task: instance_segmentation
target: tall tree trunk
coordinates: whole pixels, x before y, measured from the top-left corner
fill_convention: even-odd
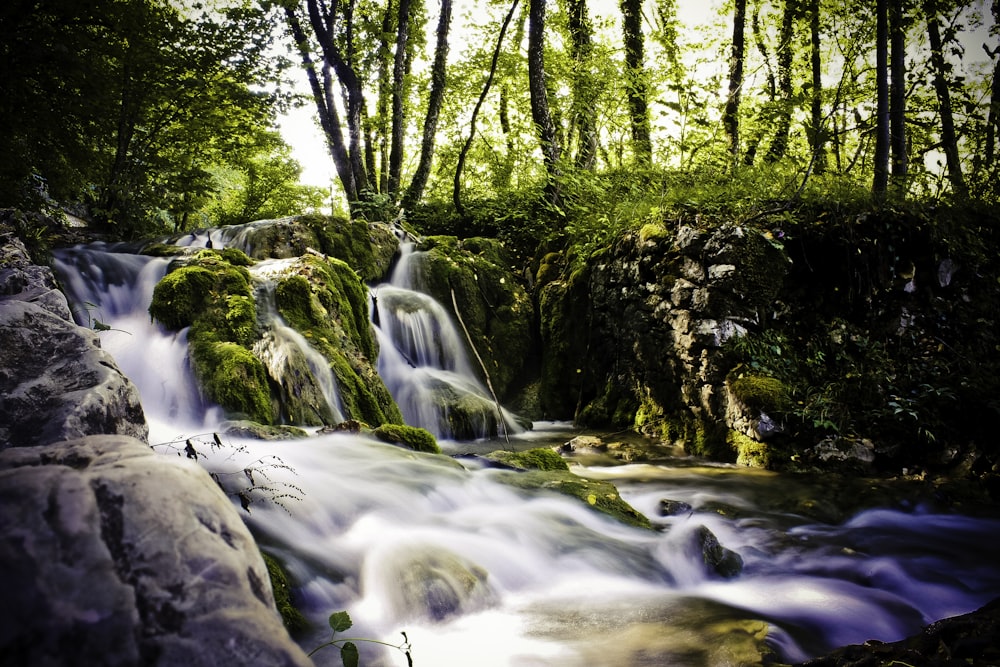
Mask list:
[[[826,133],[822,111],[822,77],[820,43],[820,0],[810,0],[809,12],[810,18],[812,88],[810,122],[810,145],[813,156],[813,171],[818,174],[823,173],[826,169]]]
[[[886,194],[888,182],[890,141],[888,68],[888,0],[877,0],[876,7],[876,78],[877,98],[874,161],[874,174],[872,192],[875,199],[879,201],[883,200]]]
[[[739,163],[740,145],[739,122],[739,112],[741,92],[743,84],[743,77],[745,42],[744,33],[745,28],[746,0],[736,0],[733,24],[733,33],[729,75],[730,74],[728,95],[723,115],[723,124],[729,138],[731,161],[731,166],[735,170]]]
[[[791,124],[792,101],[793,91],[792,85],[793,43],[794,20],[797,0],[785,0],[777,54],[778,58],[778,92],[780,96],[780,103],[777,109],[775,132],[767,156],[767,162],[774,162],[784,157],[788,147]]]
[[[591,60],[593,49],[593,30],[587,12],[586,0],[568,0],[568,21],[571,44],[571,55],[574,65],[572,88],[573,97],[572,104],[571,122],[578,140],[575,163],[578,168],[589,170],[593,168],[596,160],[598,136],[595,123],[594,106],[596,96],[595,85],[591,72]]]
[[[764,34],[760,27],[759,6],[755,6],[751,22],[755,45],[765,64],[767,73],[767,89],[769,106],[773,108],[776,98],[776,82]],[[742,162],[749,167],[754,164],[759,145],[762,139],[762,122],[756,123],[757,128],[747,142],[747,148]]]
[[[398,14],[392,89],[392,129],[389,165],[388,193],[394,201],[397,197],[400,185],[403,156],[404,133],[405,127],[404,91],[407,69],[407,46],[409,38],[411,0],[400,0]]]
[[[889,0],[888,16],[890,39],[890,97],[889,101],[891,160],[891,178],[894,190],[901,196],[905,196],[908,166],[907,143],[905,129],[905,27],[903,23],[903,0]]]
[[[650,136],[650,123],[647,98],[648,88],[644,63],[644,41],[641,25],[641,0],[621,0],[621,10],[623,17],[623,32],[625,52],[625,75],[631,126],[633,149],[636,163],[641,166],[649,166],[652,162],[652,148]]]
[[[528,64],[529,84],[532,118],[539,136],[548,178],[547,192],[550,203],[558,205],[559,191],[557,179],[559,173],[558,164],[560,156],[560,149],[556,137],[556,129],[552,119],[549,107],[544,64],[544,38],[546,7],[546,0],[530,0],[529,7],[528,46]]]
[[[320,122],[330,154],[346,197],[349,202],[357,200],[357,192],[349,157],[344,143],[339,119],[336,109],[332,104],[332,97],[327,95],[329,78],[329,70],[324,67],[324,84],[321,84],[309,51],[307,39],[295,10],[290,7],[285,7],[286,20],[290,28],[306,73]]]
[[[347,101],[346,123],[348,134],[348,156],[354,181],[354,198],[348,201],[355,202],[359,198],[365,196],[368,188],[367,175],[364,168],[361,143],[362,135],[361,121],[364,98],[361,82],[349,61],[345,59],[334,44],[332,25],[328,25],[327,21],[332,21],[332,16],[324,15],[317,0],[307,0],[310,22],[321,46],[325,60],[331,65],[339,81],[346,91]],[[345,17],[348,40],[353,30],[350,15]],[[348,52],[349,56],[353,51],[349,41]]]
[[[392,30],[393,18],[393,0],[388,0],[383,16],[378,49],[378,94],[376,106],[376,131],[378,150],[378,164],[376,168],[374,157],[369,163],[369,181],[381,193],[388,193],[389,163],[390,113],[389,109],[393,93],[389,64],[392,58],[389,42]]]
[[[448,37],[452,16],[452,0],[441,0],[440,14],[436,32],[435,54],[431,74],[431,86],[423,129],[423,134],[419,162],[403,200],[403,209],[410,209],[420,201],[428,180],[434,151],[436,132],[446,84],[446,70],[449,45]]]
[[[950,92],[947,76],[947,67],[943,51],[943,46],[937,17],[932,2],[925,0],[924,7],[927,21],[928,35],[931,51],[931,61],[935,91],[938,101],[941,125],[942,148],[946,157],[949,179],[956,196],[965,197],[968,193],[962,170],[950,96]]]
[[[453,184],[453,202],[459,215],[464,215],[464,207],[461,200],[461,183],[465,160],[470,149],[475,136],[477,117],[488,94],[494,78],[502,48],[503,40],[518,6],[520,0],[513,0],[511,7],[504,19],[498,36],[486,82],[471,115],[469,136],[463,146],[459,154]]]

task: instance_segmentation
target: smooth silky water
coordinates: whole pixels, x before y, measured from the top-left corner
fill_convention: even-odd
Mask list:
[[[428,667],[511,666],[739,665],[759,662],[761,639],[781,662],[800,661],[844,644],[901,639],[934,620],[971,611],[1000,595],[1000,520],[937,513],[916,501],[862,511],[846,521],[822,523],[796,510],[795,498],[810,490],[801,478],[695,460],[668,449],[657,463],[620,465],[599,457],[570,457],[574,473],[615,482],[624,498],[656,523],[654,531],[627,527],[564,495],[521,492],[498,481],[500,473],[472,454],[498,449],[557,445],[578,434],[565,424],[540,424],[507,440],[441,443],[447,456],[424,455],[351,434],[317,435],[306,440],[267,442],[221,436],[223,447],[213,446],[222,411],[200,399],[189,370],[185,333],[164,332],[146,313],[154,284],[164,275],[168,261],[129,254],[124,247],[92,246],[56,252],[56,267],[80,322],[91,327],[95,319],[112,328],[101,334],[102,344],[139,388],[151,429],[150,442],[166,456],[179,456],[190,437],[206,466],[233,493],[246,486],[250,469],[259,488],[244,516],[263,549],[281,558],[295,582],[295,599],[316,629],[296,639],[309,651],[328,638],[327,616],[347,609],[356,625],[344,635],[399,643],[406,631],[415,665]],[[707,574],[691,538],[700,525],[709,528],[722,545],[739,553],[745,564],[741,575],[727,580]],[[403,653],[360,642],[363,665],[406,665]],[[676,516],[657,516],[661,499],[685,502],[691,508]],[[315,655],[318,664],[340,665],[338,651],[328,647]],[[285,346],[306,342],[283,332],[278,322],[272,332]]]

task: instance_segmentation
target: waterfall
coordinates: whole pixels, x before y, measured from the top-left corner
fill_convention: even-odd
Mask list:
[[[498,667],[614,667],[633,664],[704,666],[760,663],[761,639],[780,662],[801,661],[845,644],[901,639],[936,619],[968,612],[1000,595],[999,520],[943,513],[909,500],[830,523],[808,517],[807,508],[830,501],[807,480],[728,465],[711,465],[680,454],[645,464],[575,464],[579,476],[613,481],[626,501],[657,523],[656,531],[628,527],[563,494],[522,490],[509,482],[519,474],[448,456],[421,454],[349,433],[325,434],[298,441],[258,441],[223,435],[221,447],[208,447],[217,416],[199,397],[187,367],[186,333],[166,333],[148,319],[149,297],[169,262],[131,254],[126,247],[94,246],[57,251],[56,269],[81,325],[106,324],[100,341],[139,388],[151,428],[151,443],[189,436],[230,493],[252,499],[246,519],[263,549],[282,560],[292,579],[292,598],[313,626],[296,639],[308,651],[329,638],[328,615],[346,609],[356,624],[349,634],[396,644],[406,631],[415,665]],[[450,345],[445,322],[421,314],[401,329],[422,329],[399,347],[387,332],[406,305],[391,306],[394,284],[378,288],[381,351],[389,370],[425,375],[414,387],[466,377],[469,364]],[[694,537],[705,529],[743,558],[744,571],[728,580],[708,570]],[[564,425],[543,425],[512,437],[513,449],[556,446],[574,434]],[[357,641],[365,666],[405,666],[406,657],[391,648]],[[295,343],[270,315],[275,361]],[[339,651],[327,648],[315,655],[318,665],[340,665]],[[688,510],[662,517],[660,507],[666,498]],[[261,273],[263,311],[268,312],[267,266]],[[444,442],[445,452],[464,453],[466,445]],[[403,303],[423,303],[422,297],[403,296]]]
[[[388,282],[372,288],[372,311],[380,347],[378,371],[408,423],[426,428],[440,438],[475,439],[523,431],[513,415],[501,407],[499,411],[493,398],[470,363],[465,341],[447,310],[432,297],[418,290],[421,253],[413,251],[413,243],[403,243],[397,263]]]

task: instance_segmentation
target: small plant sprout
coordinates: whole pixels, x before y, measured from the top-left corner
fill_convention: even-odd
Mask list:
[[[101,332],[117,331],[132,336],[131,332],[114,328],[104,322],[93,315],[94,310],[100,315],[97,305],[90,302],[84,302],[83,306],[72,310],[74,314],[82,310],[86,314],[88,327],[96,331]]]
[[[331,614],[329,618],[329,624],[332,630],[331,639],[315,648],[308,654],[309,658],[322,649],[332,646],[339,646],[343,667],[359,667],[359,653],[355,642],[365,642],[394,648],[403,653],[406,657],[408,667],[413,667],[411,652],[412,647],[405,632],[401,632],[403,640],[399,645],[379,640],[367,638],[338,638],[336,634],[344,632],[352,627],[353,622],[347,611],[339,611]]]

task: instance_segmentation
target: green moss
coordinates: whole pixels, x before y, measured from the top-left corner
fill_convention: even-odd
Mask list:
[[[226,434],[246,438],[252,438],[260,440],[282,440],[306,438],[310,435],[304,430],[295,426],[283,425],[264,425],[257,422],[245,420],[232,420],[224,423],[222,428]]]
[[[216,276],[214,272],[202,266],[192,265],[179,268],[167,274],[156,286],[149,310],[151,316],[169,329],[178,330],[191,325],[204,311],[209,300],[211,291],[216,285]]]
[[[741,465],[760,468],[770,469],[775,462],[771,459],[773,453],[767,443],[757,441],[740,432],[730,430],[727,434],[727,442],[730,448],[736,452],[736,462]]]
[[[658,240],[669,237],[670,234],[666,228],[660,223],[646,223],[639,229],[639,237],[641,242],[644,243],[650,240]]]
[[[425,429],[399,424],[383,424],[376,428],[373,432],[376,437],[385,442],[400,444],[416,451],[438,454],[442,451],[433,435]]]
[[[271,400],[267,373],[261,361],[248,349],[234,342],[220,342],[197,339],[191,342],[191,353],[195,375],[199,378],[206,397],[230,411],[244,415],[249,419],[265,424],[271,424],[276,420]]]
[[[261,552],[268,571],[274,595],[276,608],[279,613],[286,628],[291,634],[296,635],[309,629],[310,625],[308,621],[299,609],[295,607],[292,598],[292,590],[288,574],[278,559],[265,552]]]
[[[358,276],[346,263],[336,259],[325,260],[319,257],[309,256],[301,258],[295,273],[278,281],[275,294],[278,310],[287,323],[301,333],[328,361],[337,379],[346,416],[374,425],[386,423],[402,423],[402,415],[374,367],[378,352],[368,318],[367,289]]]
[[[608,515],[628,525],[650,529],[651,525],[648,519],[621,498],[616,487],[610,482],[584,478],[567,471],[554,470],[550,471],[500,472],[497,478],[513,487],[529,490],[549,490],[577,498],[593,509]]]
[[[734,396],[748,407],[770,413],[779,413],[788,409],[790,402],[788,390],[781,381],[771,377],[756,375],[743,375],[730,381],[729,385]]]
[[[217,251],[222,258],[233,266],[241,266],[245,267],[251,265],[255,262],[241,250],[237,248],[228,247],[221,250]]]
[[[559,471],[557,470],[568,471],[568,467],[566,463],[558,453],[548,448],[536,448],[518,452],[502,451],[497,451],[490,454],[486,457],[506,465],[524,470]]]
[[[373,224],[360,220],[354,220],[338,216],[306,215],[300,218],[301,222],[309,227],[319,240],[320,250],[325,254],[343,261],[359,274],[364,281],[375,281],[384,277],[388,271],[393,256],[398,246],[398,241],[387,227]]]

